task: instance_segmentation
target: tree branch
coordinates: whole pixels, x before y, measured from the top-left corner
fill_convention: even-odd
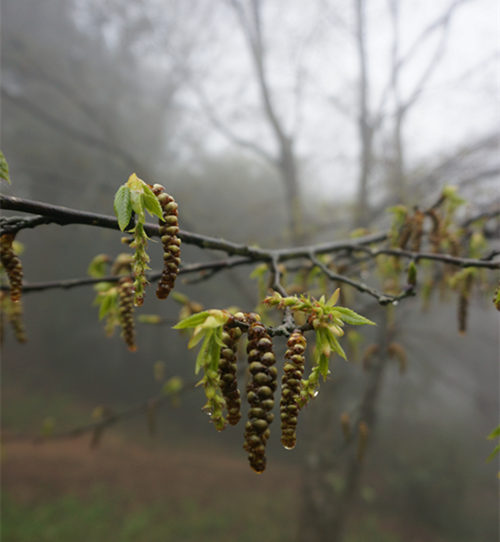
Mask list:
[[[107,282],[114,283],[119,281],[123,276],[110,275],[97,278],[93,277],[83,277],[71,279],[65,279],[57,281],[50,281],[34,283],[25,283],[23,286],[23,293],[38,292],[53,289],[71,289],[77,287],[98,284],[96,283]],[[205,271],[210,271],[197,280],[201,282],[210,278],[220,271],[240,266],[254,263],[253,259],[241,257],[214,261],[189,264],[181,267],[179,271],[179,275],[188,274],[201,273]],[[152,272],[147,274],[147,278],[149,282],[156,282],[162,275],[162,271]],[[8,290],[9,286],[0,285],[0,290]]]
[[[480,267],[494,269],[500,268],[500,262],[455,257],[445,254],[426,253],[387,248],[375,249],[366,246],[387,241],[387,233],[372,234],[348,241],[343,240],[308,246],[278,249],[263,249],[235,243],[226,240],[180,230],[179,236],[184,243],[194,245],[204,249],[224,251],[229,255],[242,256],[254,262],[282,262],[297,259],[310,259],[311,255],[334,253],[340,251],[363,252],[374,258],[379,255],[384,254],[417,260],[432,260],[462,267]],[[61,225],[80,224],[119,230],[117,220],[112,216],[82,211],[11,196],[0,195],[0,208],[42,215],[25,221],[17,217],[10,219],[3,219],[0,223],[0,233],[16,233],[25,228],[32,228],[42,224],[52,223]],[[151,236],[159,236],[159,225],[145,224],[145,232]],[[500,214],[499,210],[487,214],[491,217]],[[471,218],[469,223],[475,219]]]
[[[322,262],[315,257],[311,252],[310,257],[311,262],[316,266],[331,280],[347,284],[353,287],[362,293],[365,293],[375,298],[380,305],[386,305],[392,303],[396,304],[401,300],[407,297],[415,296],[415,292],[414,288],[410,286],[406,288],[401,294],[395,295],[381,292],[365,284],[365,283],[354,280],[344,275],[336,273],[331,270]]]

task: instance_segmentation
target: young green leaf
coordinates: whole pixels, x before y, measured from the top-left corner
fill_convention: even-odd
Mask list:
[[[99,254],[95,256],[89,265],[87,272],[91,277],[98,278],[104,277],[106,274],[110,260],[109,256],[105,254]]]
[[[130,201],[132,210],[136,213],[138,222],[144,225],[145,221],[145,213],[143,203],[143,191],[141,190],[129,189],[130,197]]]
[[[500,452],[500,444],[498,444],[491,453],[488,457],[487,460],[488,462],[494,459],[496,455]]]
[[[488,435],[487,439],[489,440],[493,440],[496,438],[500,438],[500,425],[499,425]]]
[[[337,288],[329,299],[327,303],[326,302],[327,306],[334,306],[337,302],[339,298],[340,294],[340,288]]]
[[[196,327],[205,322],[209,315],[210,315],[209,311],[203,311],[192,315],[182,320],[175,325],[172,329],[184,329]]]
[[[187,346],[189,350],[190,349],[194,348],[210,331],[209,329],[205,329],[200,325],[195,329],[193,334],[190,339]]]
[[[220,346],[215,338],[216,330],[212,329],[205,331],[205,339],[198,354],[195,365],[195,375],[203,368],[207,369],[208,368],[215,365],[215,371],[217,368],[220,351]]]
[[[163,220],[163,215],[161,206],[158,199],[149,187],[145,183],[143,188],[144,192],[142,195],[142,202],[145,209],[152,215],[154,215]]]
[[[114,202],[114,210],[117,217],[119,226],[121,231],[124,231],[128,224],[129,224],[132,213],[132,207],[130,189],[126,185],[122,185],[118,190],[115,195]]]
[[[117,297],[116,292],[111,292],[103,296],[100,302],[99,315],[99,320],[103,319],[106,315],[110,313],[115,306],[117,301]]]
[[[327,332],[325,328],[318,328],[316,331],[316,344],[314,353],[314,357],[315,363],[318,367],[319,372],[325,380],[329,371],[329,359],[331,352],[331,348],[328,341]]]
[[[348,324],[353,325],[366,325],[364,324],[373,325],[377,325],[372,321],[350,309],[345,307],[335,307],[334,312],[340,313],[339,317]]]
[[[220,356],[221,346],[223,346],[222,337],[222,327],[219,327],[212,330],[211,339],[208,346],[208,354],[209,360],[208,360],[211,370],[217,371],[218,369]]]
[[[343,359],[347,359],[346,356],[345,352],[335,336],[330,330],[327,330],[326,337],[330,346],[331,347],[333,351],[337,352]]]

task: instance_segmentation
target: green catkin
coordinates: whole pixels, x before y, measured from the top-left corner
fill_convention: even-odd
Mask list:
[[[127,346],[130,351],[136,351],[137,347],[135,341],[135,326],[133,317],[134,303],[134,292],[132,279],[128,277],[125,277],[120,280],[118,288],[119,296],[119,318],[122,329],[122,335]]]
[[[306,347],[306,340],[303,334],[299,330],[295,330],[288,339],[287,348],[285,355],[286,362],[284,366],[284,373],[282,379],[282,391],[280,403],[281,431],[281,442],[286,449],[291,449],[295,447],[296,443],[296,430],[301,392],[301,382],[303,377],[305,361],[304,354]]]
[[[230,321],[224,327],[222,337],[224,345],[221,350],[219,365],[219,369],[220,388],[226,403],[227,416],[227,420],[230,425],[236,425],[241,417],[241,398],[237,383],[237,354],[238,342],[242,334],[240,327],[229,327]]]
[[[274,395],[277,385],[277,371],[274,366],[275,358],[272,348],[272,341],[263,324],[255,320],[248,329],[248,343],[247,348],[250,379],[247,388],[247,398],[249,406],[248,420],[245,427],[244,448],[248,453],[249,462],[254,471],[261,473],[265,470],[266,464],[265,447],[270,434],[269,427],[273,420]],[[254,315],[250,315],[249,321]]]
[[[3,325],[3,315],[5,315],[12,328],[15,338],[19,343],[23,343],[27,342],[27,338],[23,318],[23,308],[22,301],[16,302],[12,302],[8,295],[0,291],[0,307],[1,311],[0,318],[0,326]],[[0,330],[0,345],[2,342],[2,330]]]
[[[21,262],[19,258],[15,253],[12,247],[15,235],[11,234],[4,234],[0,236],[0,261],[6,272],[10,286],[10,298],[13,302],[17,302],[21,299],[23,272]]]
[[[16,339],[19,343],[23,343],[27,342],[26,330],[24,325],[23,314],[22,301],[12,304],[11,312],[8,317],[10,323]]]
[[[159,229],[164,252],[164,265],[163,270],[156,292],[158,299],[166,299],[173,288],[179,270],[180,260],[180,249],[181,241],[177,235],[179,231],[178,222],[178,207],[173,197],[166,193],[161,185],[155,184],[152,190],[157,196],[163,211],[163,221],[159,221]]]

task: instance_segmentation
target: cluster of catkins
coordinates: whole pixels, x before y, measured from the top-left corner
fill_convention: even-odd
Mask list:
[[[436,209],[430,209],[424,212],[416,208],[412,214],[408,214],[405,219],[403,224],[394,240],[395,245],[402,250],[408,249],[414,252],[420,252],[422,242],[424,235],[424,222],[427,215],[431,219],[431,227],[428,233],[428,238],[433,252],[439,252],[440,244],[444,237],[446,232],[443,231],[443,222],[441,217]]]
[[[173,288],[178,273],[180,262],[180,249],[181,241],[177,235],[179,231],[178,220],[178,206],[173,197],[166,193],[163,186],[159,184],[155,184],[152,188],[153,193],[156,195],[162,208],[163,216],[163,221],[159,221],[160,234],[164,252],[164,265],[162,275],[157,287],[156,294],[159,299],[166,299]]]
[[[254,313],[237,313],[227,321],[223,329],[221,350],[218,371],[218,382],[224,400],[228,424],[236,425],[241,417],[241,399],[237,381],[237,359],[238,341],[243,333],[237,323],[243,323],[248,326],[247,335],[248,382],[246,388],[246,394],[248,405],[248,417],[245,427],[243,448],[247,451],[250,465],[258,473],[264,472],[266,465],[265,446],[270,435],[270,426],[274,418],[273,410],[275,403],[274,397],[277,387],[277,375],[276,360],[273,350],[272,340],[265,327],[260,321],[260,317]],[[283,445],[289,449],[295,447],[297,418],[301,397],[301,383],[304,370],[304,354],[306,346],[306,341],[301,331],[295,330],[289,338],[282,384],[282,395],[280,404],[282,439]]]

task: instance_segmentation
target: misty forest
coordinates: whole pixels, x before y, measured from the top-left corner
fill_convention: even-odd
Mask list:
[[[3,0],[1,5],[0,304],[2,434],[1,449],[1,535],[3,542],[256,542],[493,542],[498,540],[499,413],[498,330],[500,303],[500,140],[498,7],[493,0]]]

